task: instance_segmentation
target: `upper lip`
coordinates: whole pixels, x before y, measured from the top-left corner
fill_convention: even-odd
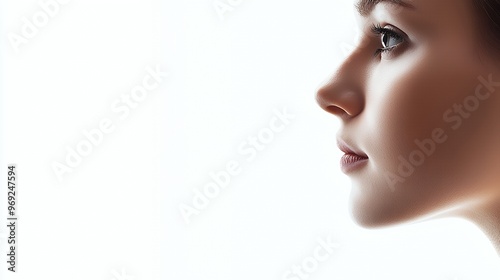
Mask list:
[[[358,149],[347,143],[347,142],[340,138],[337,138],[337,145],[339,149],[343,152],[347,154],[353,154],[364,158],[368,158],[368,156],[364,153]]]

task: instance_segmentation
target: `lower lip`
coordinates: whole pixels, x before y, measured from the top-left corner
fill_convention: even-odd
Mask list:
[[[347,173],[354,171],[362,167],[368,160],[368,158],[362,157],[358,155],[354,154],[344,154],[341,159],[340,162],[342,172]]]

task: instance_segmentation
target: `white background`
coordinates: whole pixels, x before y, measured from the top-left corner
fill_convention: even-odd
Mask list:
[[[458,219],[448,219],[376,230],[363,229],[354,224],[347,209],[350,181],[339,170],[335,135],[340,121],[318,108],[314,99],[315,93],[343,59],[356,37],[353,2],[317,0],[301,1],[231,1],[232,9],[219,16],[212,0],[166,1],[73,0],[66,4],[16,52],[7,34],[21,34],[24,16],[29,19],[42,9],[38,1],[0,1],[2,32],[1,60],[2,110],[2,179],[5,183],[6,164],[15,163],[18,167],[18,273],[8,272],[3,261],[1,279],[144,279],[214,280],[235,279],[282,279],[287,271],[312,256],[319,239],[331,238],[340,245],[307,279],[499,279],[500,262],[487,238],[473,225]],[[212,180],[208,173],[223,171],[228,161],[238,162],[242,171],[187,224],[179,209],[180,205],[191,205],[194,194]],[[107,117],[117,127],[60,181],[53,170],[54,161],[64,163],[68,147],[75,148],[85,137],[82,131],[95,129]],[[147,74],[146,68],[158,66],[170,75],[123,119],[111,109],[113,103],[139,85]],[[286,109],[295,118],[249,161],[237,148],[267,128],[276,111]],[[5,257],[7,231],[5,225],[0,229],[1,253]],[[4,187],[0,205],[5,216],[6,200]]]

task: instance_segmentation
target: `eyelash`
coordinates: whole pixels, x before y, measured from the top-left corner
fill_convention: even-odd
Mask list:
[[[374,34],[379,36],[382,35],[388,35],[404,42],[405,41],[404,37],[399,34],[396,32],[394,30],[382,27],[380,24],[373,24],[371,30]],[[382,53],[389,52],[393,51],[399,44],[398,45],[388,48],[378,48],[374,54],[374,58],[375,57]]]

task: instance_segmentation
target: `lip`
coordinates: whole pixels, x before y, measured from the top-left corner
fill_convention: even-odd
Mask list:
[[[355,154],[345,154],[341,157],[340,164],[342,172],[347,174],[348,173],[356,170],[362,167],[368,160],[368,158],[361,157]]]
[[[337,139],[337,144],[340,150],[346,153],[341,157],[340,164],[342,172],[347,173],[354,171],[360,168],[367,163],[368,159],[369,159],[367,155],[357,149],[353,148],[344,141],[341,138]]]

